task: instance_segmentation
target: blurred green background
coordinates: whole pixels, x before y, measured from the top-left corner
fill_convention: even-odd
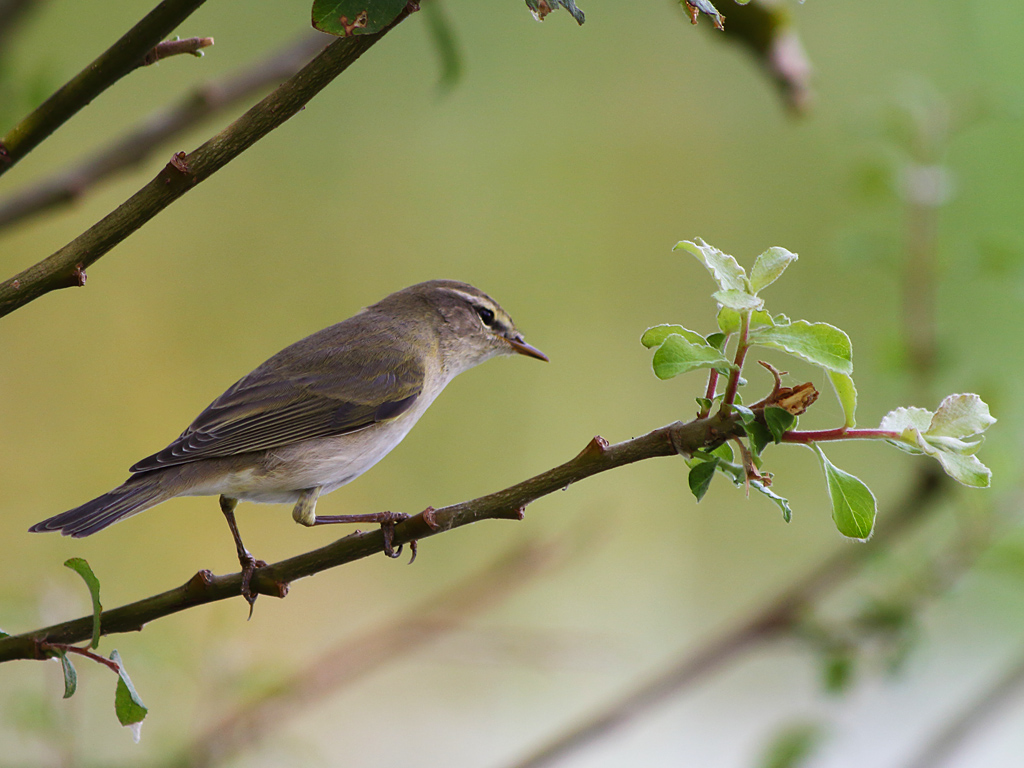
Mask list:
[[[275,351],[409,284],[437,277],[468,281],[495,296],[552,363],[503,358],[456,380],[399,448],[369,474],[319,502],[323,514],[436,507],[495,491],[571,458],[597,433],[617,442],[692,414],[703,376],[657,381],[638,336],[663,321],[711,331],[713,284],[693,258],[669,250],[679,240],[700,236],[746,263],[772,244],[800,253],[800,261],[766,295],[771,311],[839,325],[854,341],[860,424],[873,425],[895,405],[934,407],[949,392],[978,391],[1000,419],[981,456],[995,471],[994,490],[954,493],[921,537],[948,535],[965,515],[995,508],[1011,528],[1019,482],[1022,157],[1021,126],[1024,8],[1019,2],[810,2],[790,8],[814,69],[815,102],[806,117],[794,119],[749,54],[713,35],[706,17],[695,30],[674,3],[586,0],[583,28],[561,10],[539,26],[520,1],[446,0],[463,57],[464,78],[446,94],[421,13],[405,22],[294,118],[93,265],[86,288],[54,293],[3,319],[0,337],[0,526],[5,576],[0,584],[0,629],[14,633],[88,612],[88,594],[63,560],[84,556],[102,580],[104,606],[113,607],[183,583],[200,568],[238,570],[229,535],[213,499],[178,499],[85,540],[26,534],[29,525],[113,488],[136,460],[165,446],[215,395]],[[415,566],[375,557],[295,583],[286,601],[261,599],[250,622],[241,599],[191,610],[101,645],[119,650],[150,713],[137,746],[113,718],[113,675],[82,661],[78,695],[63,703],[58,665],[6,664],[0,669],[0,742],[9,765],[139,765],[172,757],[224,713],[304,667],[321,653],[464,580],[518,541],[553,536],[575,552],[567,564],[517,588],[467,624],[307,708],[296,705],[228,765],[501,766],[526,753],[685,650],[717,635],[836,548],[853,547],[834,531],[818,463],[808,450],[769,453],[777,490],[791,500],[795,519],[718,481],[699,508],[688,493],[684,463],[663,458],[601,475],[530,506],[523,522],[488,521],[423,542]],[[779,728],[806,719],[827,725],[815,766],[900,766],[1024,648],[1024,606],[1019,578],[987,566],[955,580],[955,588],[923,606],[917,646],[895,676],[869,665],[842,698],[822,693],[819,658],[796,641],[762,648],[572,757],[567,766],[751,766]],[[182,56],[135,73],[102,96],[6,176],[1,192],[66,165],[187,91],[286,43],[308,26],[309,4],[230,0],[205,5],[177,31],[217,39],[201,61]],[[899,153],[890,118],[909,95],[932,92],[968,118],[942,147],[956,194],[938,215],[940,366],[924,402],[900,362],[905,205],[876,182]],[[45,2],[9,50],[8,76],[14,82],[56,86],[73,75],[150,9],[146,1]],[[0,234],[4,278],[64,245],[149,180],[175,150],[191,150],[231,119],[222,114],[75,205]],[[243,505],[238,519],[249,549],[271,562],[326,543],[347,531],[296,527],[286,507]],[[834,446],[831,459],[873,486],[883,518],[919,461],[881,445]],[[1019,695],[949,760],[956,766],[1015,765],[1024,744],[1024,699]],[[767,355],[826,394],[801,424],[833,427],[841,415],[822,376]],[[32,105],[3,106],[3,132]],[[768,381],[751,371],[752,390]]]

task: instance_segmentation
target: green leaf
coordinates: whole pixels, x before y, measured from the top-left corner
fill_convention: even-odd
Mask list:
[[[756,294],[779,278],[791,262],[798,260],[798,256],[784,248],[778,247],[772,247],[757,257],[749,278],[751,291]]]
[[[674,333],[682,336],[688,341],[694,344],[701,345],[707,344],[704,337],[696,332],[687,329],[679,325],[662,324],[647,329],[641,337],[641,342],[645,347],[650,348],[656,347],[662,344],[669,335]]]
[[[717,332],[708,335],[705,340],[707,344],[724,353],[725,344],[727,339],[726,334]]]
[[[877,509],[876,499],[870,489],[858,478],[837,468],[830,462],[817,444],[813,443],[809,445],[817,453],[825,473],[828,489],[832,504],[832,516],[837,528],[842,535],[862,541],[867,541],[871,536]]]
[[[847,374],[829,370],[828,375],[844,412],[844,426],[851,428],[856,426],[855,415],[857,400],[857,392],[852,377]]]
[[[526,4],[537,21],[543,21],[546,16],[560,6],[566,8],[580,26],[584,23],[585,17],[582,11],[577,8],[573,0],[526,0]]]
[[[66,652],[62,652],[58,657],[62,666],[65,688],[63,698],[66,699],[71,697],[77,690],[77,673],[71,661]]]
[[[751,450],[755,456],[759,456],[767,445],[773,442],[773,436],[769,429],[763,424],[756,420],[744,425],[745,430],[751,441]]]
[[[714,368],[723,373],[728,373],[732,365],[720,352],[704,343],[699,345],[689,342],[681,335],[673,333],[668,336],[653,356],[652,364],[655,374],[663,380],[694,370],[705,368]]]
[[[0,630],[0,638],[7,637],[12,636],[8,633],[2,630]]]
[[[954,394],[945,398],[935,412],[925,433],[929,436],[961,438],[974,436],[983,432],[989,427],[996,423],[996,419],[992,417],[987,404],[977,394]]]
[[[742,423],[745,427],[756,422],[756,416],[751,409],[735,402],[732,407],[739,415]]]
[[[357,35],[376,34],[392,23],[407,5],[407,0],[314,0],[312,8],[312,25],[317,29],[332,35],[343,37]]]
[[[720,459],[716,457],[709,461],[702,461],[691,468],[688,477],[689,488],[699,503],[709,488]]]
[[[973,455],[980,447],[981,439],[970,441],[963,439],[973,437],[995,423],[986,404],[977,395],[965,394],[946,397],[935,413],[921,408],[897,408],[882,418],[880,429],[900,433],[899,439],[890,441],[895,446],[911,453],[924,453],[938,460],[946,473],[962,484],[972,487],[988,487],[991,482],[991,470]]]
[[[758,297],[744,291],[728,290],[723,290],[712,293],[712,298],[722,306],[738,311],[760,310],[763,306],[763,300]]]
[[[696,242],[686,241],[681,241],[674,246],[673,250],[686,250],[697,258],[711,274],[722,291],[736,291],[748,293],[748,287],[746,273],[734,258],[707,244],[701,238],[696,238]]]
[[[850,375],[853,369],[852,360],[852,345],[848,336],[838,328],[825,323],[809,323],[800,319],[788,325],[779,325],[751,330],[748,343],[779,349],[824,369]]]
[[[718,314],[717,319],[720,330],[724,333],[728,334],[740,332],[741,324],[741,317],[739,312],[727,306],[722,306]],[[756,310],[751,313],[750,326],[752,328],[759,326],[770,326],[774,324],[772,316],[767,312],[763,310]]]
[[[70,558],[63,564],[78,573],[84,580],[89,590],[91,596],[93,609],[93,629],[90,647],[94,649],[98,647],[100,636],[100,620],[102,609],[100,601],[100,582],[93,572],[87,561],[81,558]]]
[[[462,69],[462,59],[453,28],[440,2],[434,1],[425,3],[421,6],[430,36],[440,61],[441,69],[439,84],[442,91],[448,91],[452,89],[461,77]]]
[[[775,444],[781,443],[783,435],[795,425],[797,418],[786,410],[777,406],[768,406],[764,411],[765,421]]]
[[[732,462],[734,459],[734,454],[729,442],[724,442],[710,452],[711,455],[716,456],[727,462]]]
[[[783,518],[786,523],[791,522],[792,512],[787,499],[780,496],[769,488],[756,481],[751,481],[749,486],[764,495],[779,507],[782,513]]]
[[[134,726],[133,731],[134,741],[139,742],[139,727],[148,713],[148,709],[142,702],[125,670],[118,652],[113,650],[110,657],[118,666],[119,679],[115,695],[115,712],[121,725],[129,727]]]
[[[962,455],[939,450],[933,455],[940,463],[947,474],[962,484],[971,487],[985,488],[991,485],[991,470],[973,455]]]
[[[791,726],[780,732],[773,740],[762,756],[759,765],[763,768],[796,768],[807,763],[822,740],[822,733],[819,725],[811,723],[804,723]]]
[[[933,413],[925,409],[916,407],[899,407],[886,414],[881,421],[880,426],[881,430],[903,433],[910,431],[922,433],[929,429]],[[911,436],[907,441],[914,447],[912,452],[921,452],[916,446],[916,440]]]

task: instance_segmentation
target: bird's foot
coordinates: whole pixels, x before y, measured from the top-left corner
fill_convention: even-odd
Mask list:
[[[384,553],[390,558],[398,558],[402,552],[402,544],[396,549],[393,544],[396,525],[410,518],[410,516],[404,513],[385,511],[387,512],[350,515],[334,515],[330,516],[320,515],[315,516],[310,524],[314,526],[328,524],[366,522],[375,523],[380,525],[384,541]],[[417,553],[417,542],[414,540],[409,542],[412,555],[410,564],[414,561]]]
[[[391,559],[398,558],[401,554],[404,547],[400,544],[396,550],[393,545],[395,525],[409,518],[409,514],[392,512],[385,512],[380,514],[379,522],[384,541],[384,554]],[[417,542],[414,540],[410,542],[410,547],[412,554],[410,564],[414,561],[417,553]]]
[[[268,565],[265,561],[256,559],[246,550],[244,554],[240,553],[239,558],[241,569],[241,593],[244,598],[249,604],[249,619],[251,619],[258,593],[252,591],[251,586],[251,581],[254,574],[257,569]]]

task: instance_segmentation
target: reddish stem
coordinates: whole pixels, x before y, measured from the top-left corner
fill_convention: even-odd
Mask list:
[[[89,649],[73,645],[60,643],[51,643],[43,641],[39,643],[39,648],[44,651],[60,651],[79,654],[108,667],[116,673],[120,674],[120,666],[115,662],[91,651]]]
[[[843,427],[825,430],[789,431],[782,436],[782,442],[802,444],[817,442],[857,439],[886,439],[899,440],[901,436],[900,432],[879,429],[851,429]]]
[[[735,401],[740,377],[748,347],[748,340],[750,317],[751,312],[748,310],[741,313],[741,329],[734,361],[735,367],[730,373],[725,393],[723,399],[723,412],[728,413]]]

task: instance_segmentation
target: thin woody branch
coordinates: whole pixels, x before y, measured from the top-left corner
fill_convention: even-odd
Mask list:
[[[188,54],[198,57],[202,57],[202,49],[214,45],[214,39],[207,37],[194,37],[182,39],[164,41],[158,44],[145,55],[141,63],[142,66],[150,66],[162,59],[177,55]]]
[[[733,418],[718,415],[687,423],[676,422],[634,439],[612,445],[597,436],[572,460],[525,481],[493,494],[435,510],[430,508],[395,526],[393,540],[395,546],[425,538],[485,519],[522,519],[526,506],[536,500],[593,475],[642,460],[662,456],[685,455],[702,448],[714,448],[738,429]],[[153,620],[199,605],[240,596],[242,573],[218,576],[203,570],[182,586],[128,605],[105,611],[101,614],[101,635],[107,635],[139,630]],[[251,581],[252,590],[262,594],[283,597],[292,581],[384,551],[384,537],[380,529],[370,532],[357,532],[318,549],[257,569]],[[0,661],[47,658],[39,643],[74,643],[92,638],[93,618],[89,616],[19,635],[0,639]]]
[[[96,184],[115,173],[132,167],[152,156],[157,147],[189,129],[203,119],[228,108],[256,93],[294,75],[332,38],[320,33],[310,33],[286,48],[242,71],[199,87],[176,104],[155,113],[139,126],[78,165],[19,190],[0,202],[0,229],[54,207],[76,201]]]
[[[142,65],[144,57],[206,0],[164,0],[108,49],[52,95],[40,106],[0,139],[0,176],[8,170],[70,118],[104,91],[133,70]]]
[[[74,240],[47,258],[0,284],[0,318],[50,291],[82,284],[80,279],[71,279],[77,274],[84,276],[84,270],[156,215],[302,109],[304,105],[408,15],[409,10],[403,10],[391,25],[378,34],[337,38],[305,67],[225,129],[191,153],[178,152],[156,177],[115,210]]]

